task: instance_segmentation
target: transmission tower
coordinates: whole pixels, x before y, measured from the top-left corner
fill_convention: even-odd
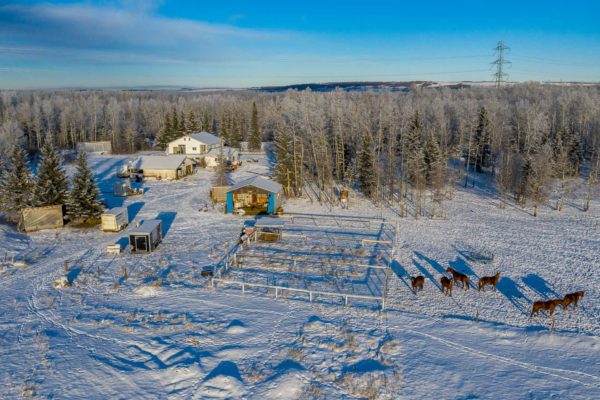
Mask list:
[[[511,49],[502,41],[499,41],[497,45],[494,49],[497,56],[496,60],[492,62],[492,65],[496,65],[496,72],[493,74],[496,85],[499,88],[502,84],[508,77],[508,74],[504,72],[504,65],[508,65],[513,64],[504,58],[504,52]]]

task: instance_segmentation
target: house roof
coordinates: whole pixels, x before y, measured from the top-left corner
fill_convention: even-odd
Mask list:
[[[167,155],[163,156],[141,156],[137,164],[137,169],[145,170],[145,169],[168,170],[174,170],[178,169],[187,157],[184,155]]]
[[[194,139],[207,145],[211,145],[220,144],[222,140],[218,137],[214,135],[204,131],[202,132],[196,132],[189,134],[190,137]]]
[[[255,176],[244,180],[232,186],[228,191],[229,192],[248,186],[253,186],[264,190],[270,192],[274,192],[276,193],[281,191],[283,187],[278,183],[268,179],[259,176]]]
[[[130,234],[128,235],[144,235],[149,234],[158,226],[162,224],[162,220],[145,220],[139,227],[131,229],[128,233]]]

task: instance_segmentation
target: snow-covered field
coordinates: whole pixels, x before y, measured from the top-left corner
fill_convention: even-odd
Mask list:
[[[447,220],[401,218],[385,313],[379,313],[377,303],[345,307],[341,302],[280,298],[232,287],[210,288],[200,273],[202,267],[215,264],[238,239],[244,218],[224,215],[219,207],[200,212],[207,204],[212,171],[204,170],[178,182],[146,181],[146,194],[124,200],[110,196],[116,167],[128,160],[120,156],[93,156],[90,160],[109,206],[126,205],[134,221],[162,218],[166,237],[153,254],[108,256],[105,245],[124,240],[126,233],[103,233],[95,229],[68,228],[23,235],[6,225],[0,225],[0,262],[6,251],[28,261],[26,268],[0,263],[0,398],[89,399],[195,399],[228,398],[266,399],[447,398],[600,399],[600,204],[594,201],[590,213],[583,213],[572,203],[560,213],[544,207],[537,218],[496,198],[486,190],[458,187],[453,200],[446,204]],[[357,197],[351,199],[350,209],[329,209],[302,198],[286,202],[284,209],[289,212],[387,217],[395,223],[394,214]],[[502,273],[497,292],[455,289],[452,297],[443,296],[436,284],[448,265],[469,275],[475,285],[481,276]],[[548,317],[528,319],[532,301],[560,296],[579,289],[586,292],[578,311],[557,310],[552,331]],[[268,174],[268,163],[262,157],[258,163],[247,163],[231,175],[236,182],[255,173]],[[475,249],[490,251],[495,257],[491,264],[470,262],[465,252]],[[409,290],[411,275],[425,275],[425,290],[416,296]],[[64,277],[73,282],[72,287],[54,288],[54,282]],[[308,243],[305,248],[311,248],[325,244]]]

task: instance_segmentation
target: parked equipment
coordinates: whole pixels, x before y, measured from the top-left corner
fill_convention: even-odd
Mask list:
[[[105,231],[115,232],[120,231],[126,227],[129,223],[128,212],[126,207],[116,207],[107,211],[101,215],[101,230],[107,232]]]
[[[162,222],[159,220],[149,220],[143,222],[143,224],[129,232],[129,243],[131,247],[131,251],[135,253],[153,252],[162,239]]]

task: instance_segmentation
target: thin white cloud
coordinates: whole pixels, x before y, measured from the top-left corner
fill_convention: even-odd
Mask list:
[[[38,4],[34,5],[0,5],[0,46],[13,56],[24,55],[30,58],[66,57],[72,62],[133,62],[147,63],[162,62],[209,62],[232,59],[248,49],[260,45],[277,45],[294,38],[295,34],[288,32],[265,31],[240,28],[228,25],[211,24],[193,20],[166,18],[152,13],[154,2],[133,1],[138,5],[134,7]]]

